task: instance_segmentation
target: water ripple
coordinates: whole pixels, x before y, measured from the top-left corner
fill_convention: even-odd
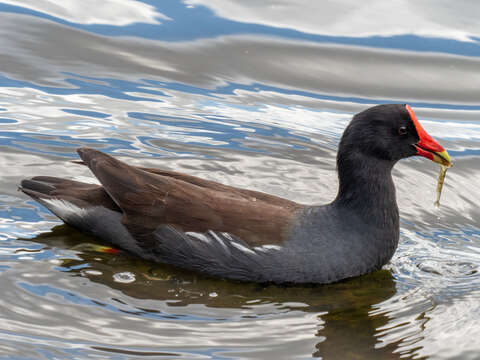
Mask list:
[[[0,36],[2,69],[0,76],[0,191],[1,354],[21,358],[138,358],[148,356],[171,358],[352,358],[452,358],[475,359],[479,351],[478,330],[480,290],[480,194],[477,183],[480,148],[479,61],[477,5],[403,1],[392,5],[377,1],[367,5],[351,1],[334,4],[214,1],[193,0],[156,3],[136,0],[106,1],[90,11],[89,3],[34,1],[0,0]],[[214,280],[167,266],[140,261],[122,253],[114,255],[102,252],[96,240],[70,229],[40,205],[26,198],[16,190],[22,178],[35,175],[54,175],[94,182],[87,168],[67,161],[78,158],[74,150],[82,145],[98,148],[136,165],[170,169],[311,204],[328,202],[336,196],[335,154],[342,131],[353,114],[377,103],[411,103],[425,128],[449,150],[455,165],[447,174],[440,210],[433,206],[438,167],[421,159],[402,160],[393,171],[402,222],[399,249],[385,271],[328,286],[281,287]]]

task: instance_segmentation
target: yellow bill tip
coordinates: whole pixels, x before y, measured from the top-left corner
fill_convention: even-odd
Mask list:
[[[451,159],[447,151],[445,150],[441,152],[437,152],[433,153],[433,161],[447,167],[451,167],[453,165],[451,161]]]

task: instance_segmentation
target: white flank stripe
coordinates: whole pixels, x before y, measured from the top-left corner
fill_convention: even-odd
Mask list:
[[[275,245],[263,245],[262,248],[269,250],[281,250],[282,248],[281,246]]]
[[[208,232],[210,236],[212,236],[222,247],[227,248],[226,244],[225,243],[214,231],[210,230]],[[228,234],[226,233],[222,233],[222,235]]]
[[[45,203],[49,209],[60,217],[72,216],[73,215],[77,216],[82,217],[86,215],[88,211],[83,208],[81,208],[70,202],[66,201],[62,199],[40,199]]]
[[[254,251],[242,245],[235,242],[231,242],[230,244],[236,248],[242,251],[243,252],[250,254],[257,255]]]
[[[205,234],[194,232],[185,232],[185,234],[203,242],[208,243],[210,243],[211,240],[204,235]]]
[[[272,250],[281,250],[282,248],[281,246],[273,245],[266,245],[262,246],[254,247],[255,252],[256,251],[265,252]]]
[[[211,230],[210,231],[209,229],[208,234],[220,244],[225,252],[228,254],[230,254],[231,253],[229,248],[226,243],[218,234]],[[231,240],[231,236],[227,233],[223,232],[222,235],[223,236],[229,235],[228,236]]]
[[[234,239],[230,234],[226,232],[222,232],[222,235],[226,238],[231,241],[234,241]]]

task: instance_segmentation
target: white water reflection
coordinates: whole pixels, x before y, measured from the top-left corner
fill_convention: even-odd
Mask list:
[[[143,23],[158,24],[162,20],[172,20],[163,14],[158,12],[153,6],[136,0],[104,0],[100,1],[92,0],[81,0],[83,1],[69,0],[56,1],[48,0],[1,0],[2,3],[19,6],[25,8],[64,20],[75,23],[90,25],[90,24],[123,26],[138,23]]]
[[[247,85],[259,84],[287,89],[345,98],[352,97],[410,102],[421,102],[472,105],[478,105],[477,91],[480,86],[479,58],[438,53],[420,53],[415,52],[289,40],[262,36],[233,35],[175,43],[122,37],[110,38],[91,34],[46,20],[15,14],[0,14],[0,43],[4,51],[0,58],[10,66],[2,72],[10,78],[46,85],[76,86],[74,81],[65,82],[65,73],[133,80],[150,79],[178,82],[213,90],[233,83]],[[18,29],[14,40],[7,35],[13,26]],[[9,54],[16,54],[15,59]]]
[[[306,358],[312,356],[347,359],[353,353],[363,359],[433,356],[473,358],[480,345],[477,341],[480,257],[478,170],[480,105],[476,96],[480,83],[479,58],[455,51],[462,43],[444,39],[474,40],[478,25],[471,20],[477,5],[462,3],[449,13],[445,2],[397,2],[387,5],[346,2],[312,3],[268,3],[193,1],[189,4],[204,5],[227,18],[274,26],[325,35],[357,37],[349,43],[307,36],[285,37],[257,26],[222,32],[240,25],[215,19],[208,10],[190,9],[206,26],[216,21],[217,32],[194,26],[184,7],[129,1],[110,1],[101,4],[123,7],[118,13],[98,5],[98,13],[76,8],[77,3],[26,2],[6,1],[42,14],[0,13],[1,76],[0,81],[0,215],[0,296],[1,324],[0,353],[26,358],[66,358],[154,356],[173,358]],[[284,288],[218,281],[126,257],[95,252],[95,240],[65,227],[50,230],[61,221],[16,190],[21,178],[36,175],[53,175],[78,179],[92,179],[88,168],[70,162],[77,146],[92,146],[111,153],[130,164],[176,170],[231,185],[266,192],[304,203],[326,203],[336,196],[335,154],[340,135],[352,114],[387,100],[412,103],[425,129],[450,151],[455,165],[447,175],[440,210],[433,207],[438,166],[421,158],[401,161],[393,171],[401,217],[401,244],[384,278],[363,278],[326,287]],[[384,37],[397,34],[442,37],[436,54]],[[102,33],[97,29],[143,29],[147,27],[121,25],[126,21],[147,23],[157,41],[144,39],[151,33]],[[183,30],[182,21],[197,31],[177,39],[163,34]],[[382,6],[389,6],[377,22],[371,21]],[[168,20],[159,13],[164,9],[174,20]],[[360,37],[371,33],[377,40]],[[436,11],[420,10],[427,5]],[[430,40],[416,39],[427,46]]]
[[[75,349],[83,349],[84,355],[93,353],[104,344],[114,344],[113,350],[125,349],[148,353],[160,349],[175,353],[179,350],[193,352],[209,349],[229,357],[246,355],[250,358],[265,358],[266,354],[277,354],[277,359],[296,358],[300,351],[304,356],[310,353],[318,340],[314,335],[323,325],[315,313],[299,311],[284,311],[281,304],[252,304],[245,308],[210,308],[202,304],[185,307],[169,306],[168,302],[138,299],[122,296],[122,301],[117,300],[121,295],[118,291],[102,285],[88,282],[82,277],[61,276],[55,279],[46,279],[43,275],[55,272],[55,263],[32,261],[29,271],[10,269],[7,277],[2,277],[1,286],[21,290],[21,297],[16,298],[15,293],[10,292],[0,298],[0,307],[5,310],[2,314],[2,338],[0,342],[15,343],[18,349],[9,354],[23,354],[30,350],[57,351],[65,357]],[[139,310],[136,306],[146,308],[151,307],[156,310],[150,314]],[[128,288],[132,281],[117,283],[121,287]],[[223,344],[229,344],[227,349]]]
[[[418,1],[414,0],[386,1],[378,0],[363,2],[352,0],[314,2],[306,0],[295,1],[281,0],[258,1],[252,0],[185,0],[185,3],[192,5],[201,5],[212,9],[218,16],[237,21],[290,29],[315,34],[338,36],[360,37],[377,36],[412,35],[453,39],[464,41],[476,41],[475,37],[480,36],[480,26],[477,16],[480,10],[480,3],[472,1],[464,0],[453,2],[446,0],[438,1],[426,0]]]
[[[419,288],[395,297],[374,307],[378,308],[371,312],[371,316],[386,315],[391,319],[387,324],[377,329],[378,348],[384,347],[390,344],[398,344],[395,352],[409,358],[460,359],[477,359],[480,345],[480,338],[473,336],[478,330],[477,320],[480,315],[478,304],[480,297],[479,292],[446,301],[435,300],[435,294],[431,293],[432,288],[426,289]]]

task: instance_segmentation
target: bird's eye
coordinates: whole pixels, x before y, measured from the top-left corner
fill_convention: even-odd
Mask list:
[[[406,135],[407,134],[407,130],[406,127],[403,126],[398,129],[398,134],[402,136],[402,135]]]

